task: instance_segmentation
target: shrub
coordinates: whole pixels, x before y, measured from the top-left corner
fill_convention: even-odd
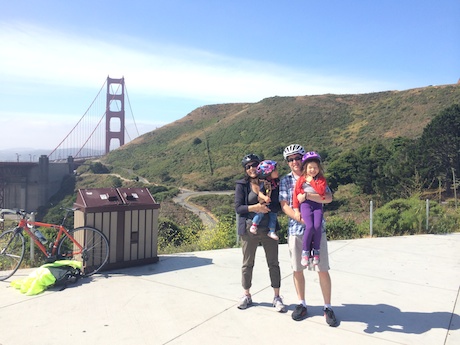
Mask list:
[[[288,228],[289,218],[285,215],[283,213],[279,213],[278,216],[278,220],[280,227],[280,229],[278,233],[279,238],[279,242],[280,244],[284,244],[287,243],[288,233]]]
[[[429,226],[428,233],[434,233],[432,234],[441,233],[446,233],[455,232],[460,230],[460,216],[459,212],[451,208],[447,208],[444,212],[438,203],[435,207],[431,207],[431,202],[430,204],[430,214],[435,213],[437,214],[434,216],[430,216],[429,222]],[[436,212],[438,208],[442,210],[440,212]]]
[[[426,202],[415,196],[408,199],[400,199],[394,200],[377,209],[374,215],[374,225],[373,229],[376,236],[390,236],[421,233],[443,233],[457,231],[459,222],[458,219],[459,217],[454,214],[447,214],[436,202],[430,201],[429,206],[429,230],[426,229]]]
[[[109,169],[106,166],[99,162],[94,162],[96,163],[90,163],[90,165],[89,170],[95,174],[105,174],[109,173]]]
[[[360,232],[357,225],[353,220],[349,219],[344,219],[340,217],[336,216],[332,216],[327,218],[326,223],[327,235],[329,240],[353,239],[354,238],[361,237]]]
[[[235,222],[220,220],[214,228],[208,228],[201,232],[199,238],[199,250],[207,250],[229,248],[234,247],[236,243],[236,237]]]

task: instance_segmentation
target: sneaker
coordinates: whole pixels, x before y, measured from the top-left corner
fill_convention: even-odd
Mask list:
[[[301,261],[301,265],[305,267],[308,267],[309,265],[309,257],[305,255],[303,255]]]
[[[255,225],[253,224],[250,228],[250,232],[253,234],[257,234],[257,227],[258,229],[257,225]]]
[[[247,308],[251,305],[252,305],[252,300],[250,295],[244,295],[241,299],[237,307],[242,310],[246,309]]]
[[[299,321],[304,319],[307,315],[307,309],[304,305],[300,304],[296,306],[295,309],[292,314],[292,319],[296,321]]]
[[[276,234],[275,232],[268,232],[268,236],[274,240],[277,240],[275,241],[279,240],[279,238]]]
[[[319,250],[313,250],[313,263],[314,265],[318,265],[320,260],[319,258],[320,258]]]
[[[282,298],[279,296],[275,296],[273,302],[273,307],[275,307],[276,311],[283,313],[287,311],[286,307],[283,303]]]
[[[325,308],[324,310],[324,314],[327,324],[332,327],[336,327],[338,324],[334,313],[332,309],[330,308]]]
[[[316,254],[313,258],[313,265],[315,265],[315,266],[319,264],[320,260],[319,262],[319,256],[317,255]]]

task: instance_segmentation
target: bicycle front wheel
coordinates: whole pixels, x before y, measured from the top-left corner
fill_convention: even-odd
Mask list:
[[[70,236],[84,248],[80,250],[76,244],[66,234],[61,240],[58,245],[58,257],[72,257],[72,259],[80,261],[83,263],[83,275],[88,276],[92,275],[100,271],[107,262],[109,255],[109,243],[107,238],[100,230],[84,226],[69,231]]]
[[[25,252],[25,241],[24,237],[22,233],[16,229],[11,229],[3,232],[0,236],[0,281],[6,280],[10,277],[17,271],[21,264],[23,260]]]

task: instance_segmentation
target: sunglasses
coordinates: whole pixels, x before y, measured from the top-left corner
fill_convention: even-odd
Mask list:
[[[255,162],[251,164],[247,164],[245,167],[247,171],[248,170],[251,168],[256,168],[258,165],[258,163],[255,163]]]
[[[288,163],[295,161],[300,161],[302,158],[298,156],[291,158],[287,158],[287,162],[290,162]]]

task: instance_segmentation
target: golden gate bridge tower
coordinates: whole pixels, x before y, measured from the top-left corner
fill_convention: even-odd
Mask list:
[[[108,77],[107,80],[106,115],[106,127],[105,154],[109,153],[112,140],[119,140],[119,146],[124,146],[125,118],[125,103],[124,96],[125,90],[124,77],[120,79],[116,79]],[[116,87],[110,87],[114,84],[119,85]]]

